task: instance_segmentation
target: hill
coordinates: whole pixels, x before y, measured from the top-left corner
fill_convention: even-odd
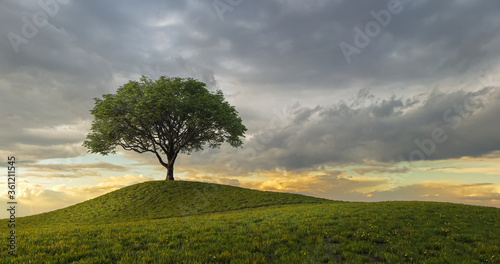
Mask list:
[[[7,250],[0,252],[0,263],[224,263],[474,263],[496,263],[500,257],[500,209],[447,203],[423,202],[395,202],[361,203],[335,202],[299,195],[257,191],[221,185],[191,182],[168,182],[160,181],[133,185],[71,207],[39,215],[21,218],[16,226],[17,246],[17,256],[7,256]],[[7,222],[3,219],[0,224],[6,226]]]
[[[120,189],[96,198],[62,209],[38,215],[21,218],[21,223],[38,225],[60,223],[105,223],[127,221],[136,221],[150,219],[156,219],[185,216],[266,206],[290,204],[329,202],[329,200],[288,193],[265,192],[224,185],[185,181],[152,181],[137,184]]]

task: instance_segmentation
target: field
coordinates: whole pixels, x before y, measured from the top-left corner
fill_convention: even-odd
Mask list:
[[[6,249],[2,251],[0,263],[400,263],[404,262],[425,263],[496,263],[500,257],[500,209],[444,203],[420,202],[399,202],[357,203],[330,201],[299,195],[256,191],[221,185],[181,181],[171,182],[157,181],[133,185],[80,204],[52,212],[18,219],[17,256],[8,256]],[[7,227],[6,220],[1,220],[1,225]]]

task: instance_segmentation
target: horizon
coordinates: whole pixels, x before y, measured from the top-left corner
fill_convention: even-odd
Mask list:
[[[459,1],[440,3],[399,0],[354,2],[344,1],[208,1],[196,1],[137,4],[131,1],[113,2],[56,0],[29,3],[7,0],[0,12],[1,102],[0,153],[4,158],[4,174],[8,173],[8,157],[15,157],[17,217],[32,215],[64,208],[133,184],[165,179],[166,171],[153,155],[134,153],[118,148],[115,155],[104,156],[89,154],[82,144],[90,130],[94,99],[115,92],[122,85],[143,75],[153,79],[163,76],[191,77],[206,83],[209,90],[222,90],[226,99],[238,112],[248,130],[242,148],[232,148],[226,143],[219,149],[208,149],[177,157],[174,174],[176,180],[223,184],[256,190],[294,193],[333,200],[360,202],[398,201],[435,201],[500,208],[500,103],[500,38],[495,33],[500,27],[500,22],[495,12],[500,6],[497,2],[472,3]],[[0,201],[6,206],[9,199],[7,177],[2,177]],[[1,210],[0,219],[8,218],[9,211]]]
[[[223,186],[233,187],[245,189],[249,190],[253,190],[265,192],[278,193],[285,193],[297,195],[303,195],[309,197],[321,199],[325,199],[329,201],[337,202],[356,203],[374,203],[397,202],[421,202],[438,203],[460,205],[477,206],[481,207],[498,208],[496,207],[481,205],[474,205],[459,203],[448,202],[430,201],[425,201],[403,200],[379,201],[364,202],[360,201],[355,201],[333,200],[314,196],[310,196],[299,193],[288,192],[266,191],[259,190],[255,189],[251,189],[238,186],[223,184],[204,182],[185,180],[174,180],[177,182],[188,182],[206,184],[213,184]],[[149,182],[172,182],[174,181],[158,180],[150,180],[152,181],[147,181],[136,183],[130,185],[124,186],[120,188],[100,195],[77,203],[69,206],[48,211],[39,214],[50,213],[55,211],[76,205],[87,202],[125,188],[135,185],[143,184]],[[6,217],[4,218],[0,218],[0,220],[5,220],[10,218]],[[200,193],[202,196],[210,194],[205,193],[203,194]],[[38,215],[37,213],[32,215]],[[26,216],[32,216],[31,214]],[[25,217],[24,215],[19,217]]]

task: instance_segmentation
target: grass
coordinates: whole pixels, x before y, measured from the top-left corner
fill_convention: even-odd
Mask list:
[[[444,203],[417,202],[350,203],[329,201],[300,195],[264,192],[220,185],[189,182],[166,182],[160,181],[134,185],[74,206],[48,213],[19,219],[17,257],[7,256],[5,249],[1,254],[0,263],[69,263],[405,263],[496,263],[500,257],[500,209]]]
[[[266,206],[286,204],[307,203],[315,203],[324,202],[329,200],[293,194],[285,193],[265,192],[223,185],[184,181],[152,181],[126,187],[85,202],[59,210],[22,219],[22,223],[39,225],[44,224],[63,223],[90,223],[95,224],[124,222],[185,216]]]

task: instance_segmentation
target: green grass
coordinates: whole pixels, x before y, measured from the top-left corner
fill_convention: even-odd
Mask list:
[[[175,217],[210,213],[284,204],[309,203],[315,203],[324,202],[328,200],[293,194],[285,193],[265,192],[223,185],[184,181],[152,181],[126,187],[88,201],[62,209],[22,219],[21,223],[41,225],[41,224],[66,223],[89,223],[96,224],[134,221]]]
[[[418,202],[349,203],[329,201],[300,195],[263,192],[221,185],[187,182],[166,182],[160,181],[134,185],[77,205],[45,214],[18,219],[18,251],[15,257],[7,256],[5,249],[1,254],[0,263],[88,263],[405,263],[496,263],[500,257],[500,209],[444,203]]]

